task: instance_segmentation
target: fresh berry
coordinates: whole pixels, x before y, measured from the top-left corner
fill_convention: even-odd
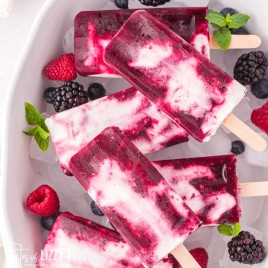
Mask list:
[[[252,114],[251,115],[251,121],[259,128],[268,134],[268,102],[265,104],[260,108],[253,110]]]
[[[154,6],[163,5],[171,0],[138,0],[142,3],[141,4],[148,6]]]
[[[128,0],[113,0],[115,1],[115,5],[119,8],[126,9],[128,9]]]
[[[228,243],[228,250],[230,258],[232,261],[236,261],[240,263],[249,264],[254,264],[259,263],[264,259],[265,255],[265,248],[260,240],[256,240],[254,236],[248,232],[244,231],[241,231],[240,233],[229,242]]]
[[[238,13],[238,11],[232,8],[228,7],[224,8],[219,12],[225,17],[226,17],[228,13],[231,15],[233,15],[237,13]]]
[[[266,70],[268,65],[268,63],[267,59],[262,51],[253,51],[249,53],[246,53],[240,56],[237,61],[234,68],[234,78],[242,84],[245,85],[250,85],[254,84],[263,79],[264,75],[266,74]]]
[[[53,93],[56,88],[52,87],[47,88],[44,92],[44,97],[47,103],[52,104],[53,102]]]
[[[87,94],[90,99],[90,100],[94,100],[102,97],[105,96],[106,93],[104,88],[101,84],[97,83],[92,83],[94,84],[89,85],[87,92]]]
[[[91,209],[93,213],[94,214],[98,216],[104,216],[103,212],[101,210],[93,200],[91,203]]]
[[[208,255],[205,249],[203,248],[196,248],[189,251],[191,254],[201,267],[202,268],[207,268],[208,260]],[[168,255],[170,260],[172,260],[172,262],[174,262],[173,266],[175,267],[175,265],[176,261],[172,255]],[[179,268],[181,268],[181,265],[179,265]]]
[[[59,211],[60,205],[59,199],[57,194],[50,186],[46,185],[42,185],[39,187],[31,193],[30,194],[27,199],[27,208],[34,213],[41,216],[51,216],[55,214]]]
[[[40,222],[41,220],[41,224],[43,227],[44,228],[49,231],[51,230],[57,218],[61,213],[59,210],[57,213],[51,216],[42,216]]]
[[[206,268],[208,263],[208,255],[205,249],[203,248],[197,248],[193,249],[189,251],[193,257],[194,257],[201,267],[202,268]]]
[[[245,146],[243,142],[239,140],[236,140],[232,142],[231,152],[236,155],[242,154],[245,150]]]
[[[230,29],[231,33],[235,35],[247,35],[249,34],[248,30],[244,27],[239,27],[241,28],[234,28]]]
[[[251,86],[251,91],[254,96],[260,99],[263,99],[268,98],[268,80],[266,79],[264,79],[255,84]]]
[[[50,62],[44,69],[44,73],[47,78],[51,80],[69,81],[75,79],[77,76],[75,65],[74,54],[72,53],[67,53],[69,54],[64,54],[62,55],[58,58]]]
[[[55,89],[52,96],[53,100],[53,105],[56,112],[61,112],[72,108],[88,102],[87,92],[84,89],[82,85],[76,82],[70,81],[64,83],[64,85],[60,86],[61,87]]]

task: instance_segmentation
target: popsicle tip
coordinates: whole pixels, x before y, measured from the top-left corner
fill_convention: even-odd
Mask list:
[[[254,34],[256,48],[260,46],[262,42],[261,38],[259,36],[255,35]]]
[[[259,152],[261,152],[265,151],[267,147],[267,143],[265,139],[263,137],[259,136],[258,144],[257,142],[254,149]]]

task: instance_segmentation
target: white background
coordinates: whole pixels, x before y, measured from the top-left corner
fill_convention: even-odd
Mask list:
[[[45,0],[0,0],[0,70],[0,138],[2,138],[1,128],[3,120],[3,115],[5,102],[14,71],[21,55],[30,30],[30,29],[37,14]],[[0,268],[5,267],[4,262],[4,257],[1,246],[0,251]]]

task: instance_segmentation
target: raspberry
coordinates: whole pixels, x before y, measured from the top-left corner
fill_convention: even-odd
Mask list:
[[[230,257],[231,261],[236,261],[240,263],[249,264],[254,264],[259,263],[264,259],[265,255],[265,248],[260,240],[256,240],[254,236],[248,232],[244,231],[241,231],[240,233],[229,242],[228,243],[228,250]]]
[[[189,251],[193,257],[194,257],[201,267],[202,268],[206,268],[208,263],[208,255],[205,249],[203,248],[197,248],[193,249]]]
[[[268,102],[261,107],[261,108],[253,110],[252,114],[251,115],[251,121],[259,128],[268,134]]]
[[[59,211],[60,205],[59,199],[57,194],[50,186],[46,185],[41,185],[28,196],[26,204],[27,204],[27,208],[34,213],[41,216],[51,216],[55,214]]]
[[[50,62],[44,69],[44,73],[47,78],[51,80],[69,81],[75,79],[77,76],[75,65],[74,54],[72,53],[68,53],[70,54],[64,54],[62,55],[58,58]]]
[[[195,248],[189,251],[191,254],[201,267],[202,268],[207,268],[208,260],[208,255],[205,249],[203,248]],[[173,260],[175,258],[171,255],[168,256]],[[176,260],[175,263],[172,265],[175,267]],[[179,265],[179,268],[181,268],[181,265]]]

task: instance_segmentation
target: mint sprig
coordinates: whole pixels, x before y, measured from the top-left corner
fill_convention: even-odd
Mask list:
[[[236,223],[232,226],[233,225],[223,224],[219,225],[217,228],[219,232],[220,233],[226,236],[229,236],[236,237],[239,233],[241,229],[241,227],[240,223]]]
[[[23,131],[23,133],[29,136],[33,136],[37,143],[39,147],[42,151],[46,151],[48,149],[49,145],[49,135],[50,137],[49,131],[45,123],[45,120],[39,112],[34,106],[29,103],[25,102],[25,117],[28,124],[34,127],[26,131]]]
[[[208,15],[206,16],[206,20],[210,23],[215,30],[213,33],[213,37],[215,40],[220,49],[224,50],[225,51],[229,48],[231,41],[231,33],[230,29],[239,28],[245,25],[250,18],[250,16],[245,14],[237,13],[233,15],[227,14],[225,18],[221,13],[220,13],[216,11],[208,9]]]

